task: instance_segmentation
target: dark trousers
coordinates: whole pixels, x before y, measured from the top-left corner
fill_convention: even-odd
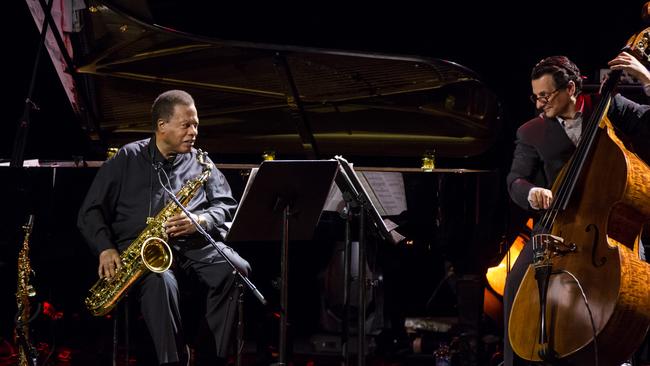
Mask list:
[[[174,269],[161,273],[149,273],[143,277],[139,286],[139,296],[141,311],[152,339],[159,364],[176,363],[184,364],[188,358],[180,313],[179,288],[175,271],[183,271],[183,279],[196,278],[207,288],[207,296],[205,300],[205,310],[199,331],[203,337],[197,345],[197,365],[207,362],[214,364],[216,358],[226,358],[236,315],[239,288],[236,284],[235,277],[227,264],[220,261],[213,263],[192,261],[181,255],[176,257],[177,265]]]
[[[503,302],[504,308],[504,366],[523,365],[527,364],[523,360],[514,354],[510,343],[508,331],[508,325],[509,317],[516,293],[529,265],[532,263],[533,257],[532,244],[528,241],[524,246],[507,277],[504,292]]]

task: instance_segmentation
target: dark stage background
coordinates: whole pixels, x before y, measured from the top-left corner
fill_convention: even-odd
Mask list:
[[[446,166],[443,157],[438,166],[451,168],[480,167],[494,172],[461,177],[405,174],[411,216],[399,217],[415,244],[409,247],[390,247],[372,242],[371,270],[384,281],[371,295],[383,299],[384,327],[392,330],[385,340],[376,340],[385,351],[398,353],[409,346],[394,343],[405,316],[442,316],[458,314],[456,288],[444,285],[432,303],[426,303],[452,263],[460,280],[481,277],[497,258],[502,234],[510,241],[522,214],[509,203],[503,180],[510,164],[515,129],[535,114],[529,96],[531,67],[543,57],[562,53],[576,62],[589,82],[597,82],[596,74],[621,49],[628,37],[645,26],[639,17],[643,1],[608,2],[597,5],[590,1],[554,1],[501,3],[471,1],[372,3],[351,5],[341,2],[311,2],[307,5],[206,5],[198,1],[187,1],[182,9],[170,12],[172,1],[160,1],[154,6],[157,22],[222,39],[423,56],[450,60],[474,70],[501,100],[505,125],[496,143],[486,154]],[[100,354],[109,353],[110,325],[104,320],[92,319],[82,310],[82,297],[95,279],[96,262],[74,228],[77,210],[96,169],[50,168],[19,170],[0,168],[0,194],[4,195],[0,220],[0,308],[15,309],[15,260],[22,238],[21,226],[30,212],[37,212],[32,248],[39,300],[46,300],[64,313],[64,321],[35,324],[49,344],[53,340],[73,351],[89,346]],[[326,214],[313,242],[295,243],[292,248],[292,335],[295,339],[328,332],[322,309],[324,299],[335,302],[325,281],[336,272],[337,241],[341,240],[342,226],[335,215]],[[40,109],[33,114],[24,158],[46,160],[101,159],[84,134],[68,102],[47,54],[39,65],[33,99]],[[4,3],[3,51],[4,109],[0,137],[0,159],[10,159],[15,131],[23,110],[39,38],[36,27],[23,0]],[[279,247],[261,243],[237,249],[254,264],[253,279],[273,304],[278,302],[274,282],[279,270]],[[274,308],[262,309],[251,296],[247,297],[247,336],[261,343],[275,337]],[[4,311],[0,323],[0,338],[10,339],[13,325],[12,312]],[[245,182],[238,171],[228,171],[227,176],[238,196]],[[488,323],[485,331],[498,334],[498,323]],[[434,227],[434,220],[445,218]]]
[[[530,93],[529,73],[533,65],[543,57],[556,54],[565,54],[577,63],[584,75],[590,79],[614,57],[630,35],[645,27],[640,17],[642,1],[607,2],[597,5],[588,1],[567,1],[552,0],[536,3],[520,2],[508,5],[504,2],[438,1],[427,4],[409,1],[384,5],[369,3],[352,5],[341,1],[278,5],[207,5],[199,1],[190,1],[170,12],[172,1],[153,2],[161,23],[225,39],[410,55],[418,55],[454,61],[477,72],[502,101],[508,128],[503,137],[504,146],[497,160],[507,165],[514,129],[533,115],[533,107],[527,98]],[[34,114],[25,158],[66,159],[87,153],[87,146],[48,57],[44,57],[39,69],[34,98],[41,110]],[[10,158],[15,128],[22,113],[38,43],[38,32],[26,6],[21,0],[5,3],[7,21],[3,23],[4,45],[5,115],[0,143],[0,158]]]

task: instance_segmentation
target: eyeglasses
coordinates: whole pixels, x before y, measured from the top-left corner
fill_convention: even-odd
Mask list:
[[[534,94],[530,96],[530,100],[534,103],[540,102],[544,104],[548,103],[551,97],[561,89],[558,88],[546,95],[538,96],[534,95]]]

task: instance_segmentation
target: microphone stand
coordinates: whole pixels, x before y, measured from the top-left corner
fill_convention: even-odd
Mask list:
[[[32,71],[28,92],[25,102],[22,116],[16,130],[10,166],[13,167],[22,167],[24,162],[24,152],[29,128],[31,121],[30,116],[31,110],[39,110],[39,107],[32,101],[36,81],[38,68],[43,50],[49,23],[47,15],[43,23],[34,65]],[[46,6],[42,6],[45,14],[51,16],[51,11],[54,0],[51,0]]]
[[[234,264],[231,260],[218,245],[218,244],[201,226],[192,216],[190,212],[181,203],[171,191],[160,181],[161,185],[167,194],[186,215],[190,220],[197,230],[217,251],[224,259],[228,265],[232,268],[233,272],[239,279],[242,282],[248,287],[255,296],[264,306],[268,303],[261,293],[251,281],[245,276],[241,272]],[[161,180],[159,174],[158,176],[159,180]]]

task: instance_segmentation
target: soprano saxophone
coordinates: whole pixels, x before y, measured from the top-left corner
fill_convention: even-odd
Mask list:
[[[18,366],[36,366],[38,352],[31,344],[29,338],[29,325],[31,314],[30,301],[29,297],[34,297],[36,293],[33,287],[30,283],[30,278],[33,272],[30,262],[29,255],[29,241],[33,225],[34,215],[30,215],[27,224],[23,225],[24,234],[24,238],[22,247],[19,253],[17,265],[18,272],[16,297],[17,303],[17,310],[15,334],[16,342],[19,348],[18,361]]]
[[[171,265],[173,257],[172,252],[166,241],[168,237],[163,224],[171,217],[178,214],[183,210],[172,200],[154,217],[147,219],[147,226],[133,242],[120,254],[121,266],[113,278],[100,278],[91,288],[85,300],[85,305],[94,316],[102,316],[110,312],[135,281],[149,271],[159,273],[166,271]],[[205,154],[198,149],[197,161],[203,166],[202,174],[186,182],[177,193],[176,197],[181,204],[187,205],[199,189],[207,180],[211,173],[212,164],[205,161]]]

